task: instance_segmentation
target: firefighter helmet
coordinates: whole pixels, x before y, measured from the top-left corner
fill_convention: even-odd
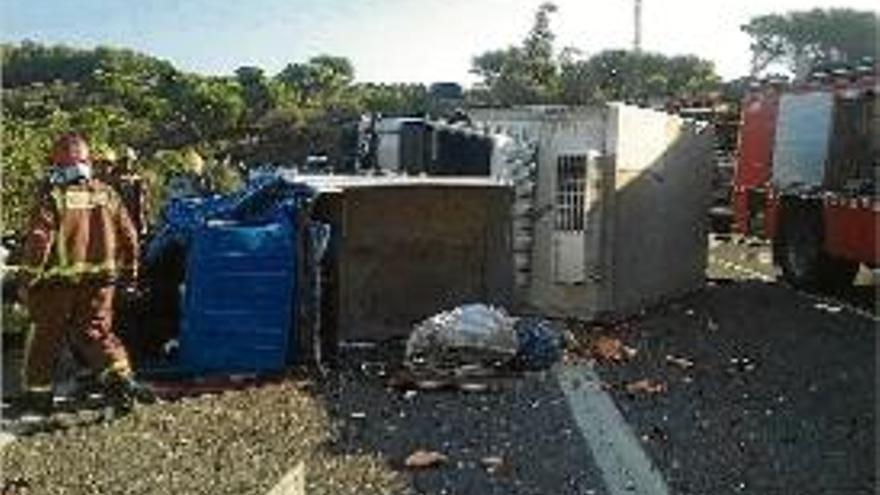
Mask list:
[[[116,163],[118,159],[118,155],[114,149],[108,145],[102,143],[95,146],[95,150],[93,154],[93,161],[98,162]]]
[[[183,167],[186,172],[192,173],[197,175],[201,175],[204,169],[204,160],[197,151],[189,147],[184,153],[183,160]]]
[[[133,162],[137,160],[138,156],[136,151],[131,147],[126,145],[119,148],[119,155],[123,161]]]
[[[59,137],[53,145],[51,160],[51,165],[70,166],[90,162],[89,146],[81,135],[74,133],[68,133]]]

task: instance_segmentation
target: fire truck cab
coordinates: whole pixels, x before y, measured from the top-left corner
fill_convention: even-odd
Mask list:
[[[880,111],[877,104],[878,81],[875,73],[855,76],[848,74],[833,81],[818,81],[787,88],[777,84],[765,85],[747,95],[743,103],[733,195],[735,232],[772,239],[774,261],[782,270],[783,278],[794,286],[809,288],[830,288],[850,284],[861,263],[873,267],[879,266],[878,236],[880,220],[880,199],[875,191],[880,182]]]

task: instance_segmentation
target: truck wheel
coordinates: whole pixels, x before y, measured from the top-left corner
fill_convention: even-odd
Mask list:
[[[801,209],[784,213],[783,223],[780,227],[781,234],[775,243],[775,258],[782,271],[783,279],[794,287],[816,290],[836,290],[850,285],[858,270],[860,264],[835,258],[823,252],[823,226],[821,218],[821,212],[809,209]]]

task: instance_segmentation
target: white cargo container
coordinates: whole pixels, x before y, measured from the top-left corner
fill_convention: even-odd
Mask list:
[[[526,309],[550,315],[589,318],[628,314],[664,299],[702,287],[707,259],[707,211],[709,207],[713,157],[711,128],[661,112],[619,104],[596,107],[525,107],[506,109],[477,109],[469,113],[474,123],[488,133],[504,133],[537,146],[537,175],[535,192],[530,199],[531,238],[523,240],[532,247],[528,267],[516,266],[530,273],[525,284],[518,284],[520,304]]]

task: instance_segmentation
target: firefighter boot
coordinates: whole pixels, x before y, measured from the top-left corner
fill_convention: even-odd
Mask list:
[[[157,402],[157,398],[150,388],[131,377],[124,378],[124,380],[126,391],[137,403],[146,404],[153,404]]]
[[[104,413],[105,420],[111,420],[129,413],[132,411],[136,403],[156,403],[156,398],[150,389],[135,380],[130,376],[111,375],[107,380],[105,385],[107,404]]]
[[[22,418],[26,417],[47,418],[51,416],[53,407],[53,395],[51,391],[27,391],[23,399],[23,405]]]

